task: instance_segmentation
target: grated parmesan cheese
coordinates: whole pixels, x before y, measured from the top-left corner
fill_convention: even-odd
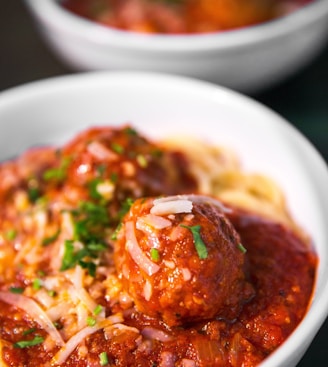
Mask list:
[[[168,215],[180,213],[192,213],[193,204],[191,200],[185,195],[179,195],[163,198],[153,200],[153,206],[150,211],[151,214],[154,214],[159,216],[164,215]]]

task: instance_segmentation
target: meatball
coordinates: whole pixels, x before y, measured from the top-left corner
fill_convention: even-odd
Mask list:
[[[238,234],[224,213],[227,209],[218,201],[210,197],[194,195],[180,195],[160,198],[137,199],[124,218],[115,247],[115,260],[116,268],[122,279],[123,286],[133,299],[138,311],[162,320],[170,326],[216,317],[232,320],[237,317],[243,304],[253,296],[253,289],[248,281],[245,273],[246,255]]]

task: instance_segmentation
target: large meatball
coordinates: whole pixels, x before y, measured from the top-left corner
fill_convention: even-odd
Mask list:
[[[124,219],[116,244],[115,259],[117,271],[121,274],[123,285],[133,299],[138,310],[150,316],[162,319],[170,326],[215,317],[233,319],[238,315],[243,304],[252,297],[253,291],[245,276],[245,250],[240,242],[239,236],[224,213],[226,209],[221,203],[209,197],[192,195],[181,195],[159,198],[137,199]]]

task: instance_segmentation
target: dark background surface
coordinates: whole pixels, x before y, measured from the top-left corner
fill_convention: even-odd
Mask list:
[[[21,0],[0,0],[0,91],[32,81],[59,75],[68,74],[74,72],[59,61],[47,47],[41,38],[30,15],[24,6]],[[312,63],[285,82],[269,90],[253,95],[252,97],[273,109],[288,120],[308,138],[322,155],[327,163],[328,159],[328,45]],[[328,319],[317,335],[311,346],[297,367],[328,367]]]

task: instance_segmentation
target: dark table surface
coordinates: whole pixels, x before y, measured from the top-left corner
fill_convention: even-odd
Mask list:
[[[308,138],[328,162],[328,45],[313,62],[300,72],[285,82],[269,90],[253,95],[252,97],[273,109],[288,120]],[[0,0],[1,7],[0,16],[0,91],[32,81],[59,75],[74,73],[56,58],[44,43],[36,29],[31,17],[20,0]],[[328,319],[317,335],[311,346],[297,367],[328,367]]]

